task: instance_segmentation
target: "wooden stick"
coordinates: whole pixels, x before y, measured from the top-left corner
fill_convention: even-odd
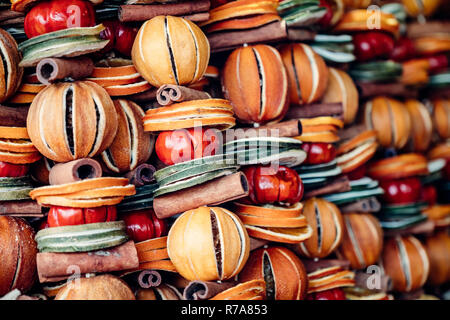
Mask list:
[[[251,237],[250,238],[250,250],[252,251],[262,247],[269,244],[269,241],[255,238]]]

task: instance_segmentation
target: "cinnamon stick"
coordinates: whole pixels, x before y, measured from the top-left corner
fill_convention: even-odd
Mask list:
[[[363,212],[374,213],[380,211],[381,207],[380,203],[376,197],[370,197],[368,198],[362,199],[344,206],[340,207],[340,211],[343,213],[359,212]]]
[[[152,287],[156,287],[160,285],[162,282],[162,277],[160,273],[160,272],[153,270],[144,270],[139,273],[138,280],[138,282],[141,288],[147,289]]]
[[[171,285],[175,287],[180,291],[184,291],[184,288],[188,286],[190,282],[190,281],[182,277],[179,273],[173,272],[169,272],[165,274],[164,275],[164,283],[166,283]]]
[[[309,191],[304,194],[304,198],[306,199],[323,195],[334,193],[339,193],[348,191],[352,190],[351,189],[349,178],[344,176],[336,179],[328,183],[323,187],[313,190]]]
[[[36,201],[30,200],[21,201],[0,201],[0,215],[19,215],[23,214],[24,216],[37,215],[43,215],[42,208]]]
[[[337,117],[335,118],[343,119],[343,108],[342,103],[318,103],[320,104],[315,104],[295,106],[291,106],[286,114],[285,119],[291,119],[312,118],[326,116]]]
[[[190,21],[198,23],[201,22],[208,21],[210,17],[210,13],[208,12],[199,12],[201,13],[196,13],[188,15],[186,15],[180,16],[183,18]]]
[[[182,86],[167,84],[160,87],[157,92],[156,97],[157,100],[160,105],[163,106],[171,105],[172,103],[186,101],[206,99],[210,99],[212,97],[208,93],[201,91]]]
[[[140,165],[133,170],[129,172],[124,176],[129,179],[130,183],[133,184],[138,187],[151,183],[154,179],[153,175],[156,171],[156,168],[152,165],[145,163]]]
[[[85,57],[70,59],[56,58],[48,58],[41,60],[38,64],[36,68],[36,73],[39,81],[43,84],[48,85],[55,82],[55,81],[60,80],[67,78],[78,79],[82,79],[90,76],[93,72],[94,68],[94,64],[91,58]]]
[[[211,51],[214,52],[233,49],[244,44],[264,43],[278,41],[287,39],[287,33],[285,21],[276,21],[258,28],[243,30],[220,32],[209,34],[208,38],[211,47]]]
[[[9,126],[22,127],[26,127],[27,117],[29,107],[28,106],[24,107],[20,107],[14,108],[1,105],[0,106],[0,126]]]
[[[417,22],[408,23],[407,28],[407,38],[415,38],[432,35],[438,33],[442,33],[450,30],[450,21],[427,21],[425,24]]]
[[[137,4],[131,5],[121,5],[119,9],[119,20],[123,22],[136,22],[145,21],[160,15],[183,16],[201,12],[208,12],[210,8],[210,0],[198,0],[196,1],[191,1],[174,3],[160,4],[149,4],[141,5]]]
[[[136,248],[133,241],[129,241],[121,245],[111,248],[88,252],[78,253],[58,253],[44,252],[38,253],[36,258],[38,274],[40,282],[53,282],[57,279],[62,280],[66,279],[73,275],[73,271],[71,266],[76,266],[78,270],[81,274],[92,273],[99,273],[117,271],[137,268],[139,264]]]
[[[380,95],[385,95],[402,97],[409,98],[417,98],[418,95],[418,91],[407,87],[403,84],[399,82],[397,83],[380,83],[362,82],[355,82],[359,90],[360,96],[362,98],[368,98]]]
[[[49,173],[49,181],[51,185],[55,185],[68,183],[80,181],[86,179],[98,178],[102,176],[102,169],[100,164],[96,160],[89,158],[85,158],[63,163],[59,163],[52,167]]]
[[[384,274],[376,275],[375,276],[380,277],[376,279],[378,281],[371,281],[374,277],[373,273],[368,273],[361,271],[355,272],[355,285],[360,288],[373,291],[380,292],[389,292],[392,288],[392,281],[389,276]]]
[[[188,286],[184,288],[183,297],[186,300],[205,300],[210,298],[218,294],[223,291],[235,286],[237,283],[233,281],[222,282],[202,281],[193,281],[188,284]]]
[[[287,30],[287,36],[290,41],[307,41],[314,40],[316,33],[312,31],[307,29],[295,28],[288,27]]]
[[[153,207],[157,217],[161,219],[167,218],[180,213],[203,206],[210,205],[217,205],[244,197],[248,195],[248,182],[245,176],[241,171],[237,173],[233,174],[210,181],[203,184],[182,190],[155,198],[153,202]]]

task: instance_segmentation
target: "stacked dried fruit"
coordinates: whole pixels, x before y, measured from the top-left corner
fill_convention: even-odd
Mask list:
[[[270,300],[419,299],[424,294],[439,295],[450,283],[449,247],[450,205],[450,104],[448,62],[449,38],[445,23],[431,20],[439,13],[438,1],[406,1],[382,4],[381,11],[367,9],[373,1],[327,0],[196,0],[121,1],[53,0],[19,0],[0,6],[0,54],[0,157],[0,297],[16,288],[27,295],[57,299],[222,300]],[[82,277],[75,287],[66,284],[74,277]]]

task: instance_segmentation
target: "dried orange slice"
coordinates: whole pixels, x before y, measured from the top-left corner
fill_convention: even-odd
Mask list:
[[[347,173],[352,171],[359,167],[370,160],[375,154],[378,147],[378,142],[374,142],[363,145],[359,148],[357,148],[353,151],[348,154],[345,154],[337,158],[338,165],[342,168],[342,173]],[[355,155],[351,154],[355,152]]]
[[[38,93],[46,87],[46,85],[42,84],[24,83],[19,87],[18,92],[23,93],[33,93],[37,94]]]
[[[211,78],[218,78],[220,76],[220,72],[218,68],[214,66],[209,65],[206,69],[205,74],[204,72],[204,77]],[[203,77],[202,79],[199,81],[202,81]]]
[[[145,262],[139,265],[139,270],[143,270],[150,269],[168,271],[172,272],[176,272],[175,266],[173,264],[170,260],[161,260],[157,261]]]
[[[227,30],[235,30],[250,29],[259,27],[275,21],[280,21],[281,17],[277,14],[273,13],[266,14],[258,15],[245,18],[238,18],[227,20],[221,21],[211,25],[205,30],[209,33]]]
[[[332,125],[337,127],[341,129],[344,127],[344,122],[341,120],[333,117],[323,116],[325,117],[305,118],[300,119],[303,127],[308,126],[327,125]]]
[[[0,138],[0,150],[18,153],[37,152],[37,150],[34,146],[32,142],[30,140],[20,139],[4,139]]]
[[[68,199],[83,200],[93,199],[97,198],[116,197],[120,196],[122,197],[134,195],[136,194],[135,186],[130,184],[126,186],[115,186],[103,188],[98,188],[77,192],[63,196]]]
[[[141,76],[138,72],[134,74],[114,77],[106,77],[86,78],[86,80],[96,83],[101,86],[104,87],[116,86],[133,84],[140,81],[141,80]]]
[[[334,282],[315,287],[314,286],[308,288],[308,294],[316,292],[318,292],[344,287],[351,287],[355,285],[355,280],[351,279],[338,279],[340,280],[335,280]]]
[[[431,220],[434,222],[435,226],[442,227],[449,226],[450,224],[450,205],[434,205],[422,211],[422,213],[426,215]]]
[[[185,120],[181,120],[162,122],[158,124],[154,124],[144,123],[144,131],[165,131],[197,127],[195,126],[211,127],[215,128],[219,130],[226,130],[234,126],[236,122],[235,117],[214,117],[210,118],[204,118]]]
[[[105,206],[109,206],[116,205],[122,201],[124,197],[119,197],[101,198],[95,199],[81,200],[69,199],[63,196],[42,196],[35,199],[40,205],[48,207],[51,206],[59,206],[79,208],[89,208]]]
[[[235,120],[232,106],[228,100],[220,99],[206,99],[202,100],[195,100],[178,103],[155,109],[148,109],[144,118],[144,131],[161,131],[191,128],[199,125],[213,127],[223,130],[230,128],[235,125]]]
[[[33,163],[41,159],[42,155],[38,152],[30,152],[18,153],[0,150],[0,161],[15,164],[28,164]]]
[[[304,133],[300,136],[294,137],[294,138],[303,142],[314,142],[333,143],[338,142],[340,139],[338,135],[336,133],[332,132],[313,132],[311,133]]]
[[[236,213],[242,222],[246,225],[275,228],[301,228],[307,226],[307,222],[306,217],[302,215],[292,218],[287,218],[265,217],[261,217],[244,214],[240,213]]]
[[[167,246],[167,236],[164,237],[156,238],[136,243],[135,242],[135,246],[138,252],[141,252],[164,248],[168,247]]]
[[[137,71],[133,64],[130,65],[117,67],[95,67],[91,76],[93,78],[108,78],[115,77],[126,76],[137,73]]]
[[[249,236],[260,239],[277,242],[285,243],[289,243],[293,244],[302,242],[308,239],[312,236],[312,228],[309,226],[298,228],[268,228],[246,225],[245,226]]]
[[[338,128],[336,126],[332,125],[304,125],[303,128],[302,132],[305,133],[310,133],[329,132],[337,132],[338,130]]]
[[[9,103],[14,104],[31,104],[36,96],[36,94],[30,93],[24,93],[18,92],[18,93],[14,95],[11,99],[8,100]]]
[[[251,280],[237,285],[229,289],[223,291],[210,299],[211,300],[252,300],[257,297],[264,297],[266,289],[266,282],[262,279],[254,279],[256,280]]]
[[[141,81],[139,82],[138,82],[126,85],[118,85],[106,87],[104,88],[108,93],[111,96],[124,96],[131,95],[143,92],[148,90],[151,89],[151,85],[146,81]]]
[[[127,178],[105,177],[100,177],[102,178],[87,179],[80,181],[71,183],[56,185],[40,187],[35,189],[30,192],[30,197],[33,199],[43,196],[51,196],[71,194],[77,192],[93,189],[99,188],[103,188],[117,186],[125,186],[129,184],[129,180]]]
[[[138,251],[138,255],[139,261],[140,263],[156,261],[167,259],[169,259],[167,248],[162,248],[160,249],[156,249],[148,251],[143,251],[145,252]]]
[[[25,139],[29,140],[30,139],[26,127],[8,127],[0,126],[0,138],[7,139]]]
[[[419,175],[424,175],[428,174],[428,166],[427,159],[421,154],[410,153],[408,154],[404,154],[394,157],[380,160],[374,163],[368,170],[368,174],[375,179],[391,179],[404,178]]]

